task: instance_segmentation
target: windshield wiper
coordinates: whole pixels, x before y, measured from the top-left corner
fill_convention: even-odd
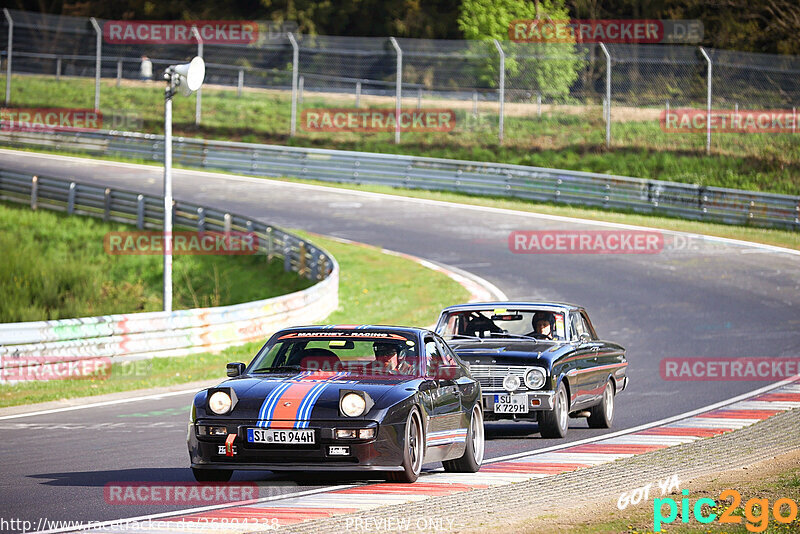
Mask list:
[[[450,335],[450,339],[459,338],[472,339],[477,340],[482,343],[484,341],[481,337],[477,336],[473,336],[461,334],[455,334],[451,336]]]
[[[505,336],[524,339],[537,340],[538,342],[538,339],[534,337],[526,335],[521,335],[504,332],[489,332],[489,336],[491,337],[498,336]]]
[[[282,366],[277,366],[262,368],[251,371],[252,374],[259,373],[266,373],[280,371],[301,371],[301,365],[284,365]]]

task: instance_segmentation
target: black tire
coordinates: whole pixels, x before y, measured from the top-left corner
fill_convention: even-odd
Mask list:
[[[403,461],[401,465],[403,471],[394,471],[387,473],[387,480],[396,482],[409,483],[415,482],[418,478],[422,468],[425,446],[425,439],[418,408],[414,407],[409,413],[405,426],[405,434],[403,444]]]
[[[448,472],[460,472],[473,473],[478,472],[482,464],[485,448],[483,418],[482,410],[478,404],[473,409],[470,424],[467,435],[466,448],[463,456],[459,458],[442,462],[444,470]]]
[[[542,437],[547,438],[563,438],[567,435],[569,410],[569,398],[563,382],[559,382],[554,399],[554,406],[553,410],[540,412],[538,418],[539,430]]]
[[[232,470],[222,470],[200,469],[192,467],[192,470],[194,477],[198,482],[227,482],[231,479],[233,472]]]
[[[611,428],[613,421],[615,409],[614,404],[614,386],[609,379],[604,389],[601,403],[595,406],[590,409],[590,415],[587,419],[589,428],[602,429]]]

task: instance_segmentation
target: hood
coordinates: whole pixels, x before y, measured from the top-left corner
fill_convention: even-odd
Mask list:
[[[480,342],[470,341],[454,341],[450,343],[451,348],[465,361],[472,364],[482,364],[521,365],[534,360],[550,361],[558,355],[563,353],[568,344],[536,340],[507,340],[503,339]]]
[[[376,404],[389,392],[402,384],[408,385],[416,379],[409,377],[320,376],[297,379],[291,374],[276,374],[254,377],[248,376],[227,380],[216,387],[229,387],[234,390],[238,401],[234,409],[229,415],[233,418],[298,420],[339,418],[340,390],[354,390],[366,392]]]

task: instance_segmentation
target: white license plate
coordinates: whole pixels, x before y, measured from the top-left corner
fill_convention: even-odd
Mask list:
[[[529,413],[527,394],[521,394],[519,395],[495,395],[494,404],[494,412],[497,413],[510,414]]]
[[[288,429],[284,430],[274,429],[269,429],[247,428],[247,441],[251,443],[282,444],[288,444],[309,445],[315,443],[314,430],[294,430]]]

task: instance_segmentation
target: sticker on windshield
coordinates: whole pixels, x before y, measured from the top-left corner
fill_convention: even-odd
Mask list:
[[[565,339],[565,330],[564,319],[563,315],[558,314],[556,317],[556,335],[560,338]]]

